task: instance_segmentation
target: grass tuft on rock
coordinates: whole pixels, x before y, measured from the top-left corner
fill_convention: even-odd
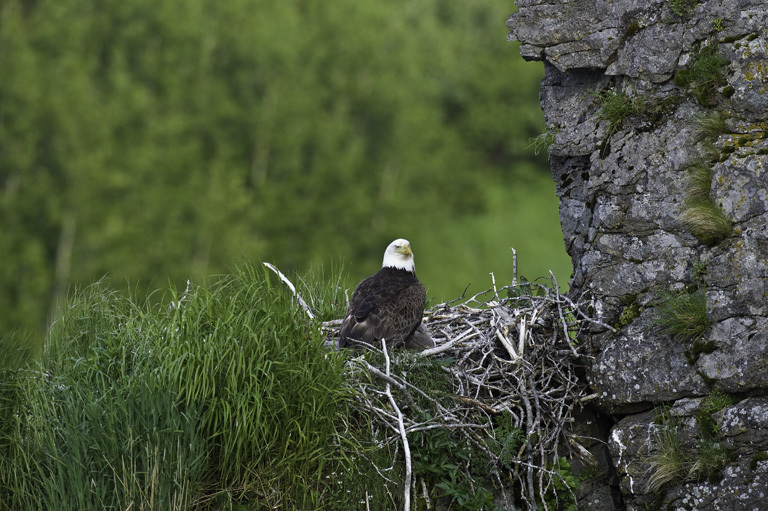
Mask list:
[[[702,162],[697,162],[689,168],[687,177],[688,187],[680,219],[684,228],[690,232],[706,245],[713,246],[730,236],[733,230],[731,221],[711,197],[712,169]]]
[[[701,114],[694,119],[695,131],[696,137],[700,140],[716,140],[720,135],[724,134],[727,130],[725,119],[720,112],[715,111]]]
[[[666,486],[677,481],[684,480],[688,472],[689,455],[686,453],[676,419],[669,416],[668,411],[663,415],[657,430],[655,444],[655,450],[650,458],[651,475],[647,483],[646,490],[653,493],[657,492]]]
[[[662,302],[657,320],[666,334],[672,335],[676,340],[685,341],[699,339],[710,328],[710,322],[707,313],[705,289],[698,288],[693,291],[685,291],[677,293],[663,293]]]
[[[679,87],[688,88],[701,105],[708,107],[715,103],[715,96],[718,87],[724,86],[726,82],[723,72],[724,67],[730,62],[726,56],[718,51],[717,46],[704,46],[697,54],[693,56],[691,64],[688,68],[679,70],[675,75],[674,82]]]

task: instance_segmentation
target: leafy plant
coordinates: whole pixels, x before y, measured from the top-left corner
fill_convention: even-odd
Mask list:
[[[449,499],[451,503],[456,505],[456,509],[467,511],[479,511],[483,510],[490,511],[494,511],[498,509],[493,503],[493,493],[483,487],[474,487],[468,482],[458,483],[452,480],[438,482],[437,487],[444,491],[443,495]]]
[[[492,486],[482,454],[466,443],[465,439],[446,428],[433,428],[421,432],[412,440],[413,470],[415,475],[423,479],[432,496],[432,500],[442,502],[452,508],[463,510],[494,510]],[[442,374],[443,363],[430,363],[421,359],[420,365],[412,365],[408,368],[409,380],[433,396],[446,395],[446,378],[433,373],[434,368]],[[502,425],[495,430],[495,438],[488,443],[504,457],[517,455],[512,449],[521,441],[522,432],[501,419]],[[418,501],[422,499],[423,495],[417,495]]]
[[[574,492],[579,486],[579,481],[573,474],[570,463],[566,457],[560,457],[552,464],[552,470],[558,474],[553,480],[553,485],[545,491],[545,502],[548,509],[556,509],[566,511],[577,511],[578,507],[574,497]]]
[[[494,419],[495,425],[493,439],[490,444],[494,452],[498,454],[502,464],[511,467],[518,453],[520,447],[525,441],[525,432],[514,426],[512,420],[508,413],[503,413]]]

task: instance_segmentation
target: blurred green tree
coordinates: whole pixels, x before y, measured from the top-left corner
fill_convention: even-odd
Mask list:
[[[36,329],[50,321],[55,304],[72,283],[85,283],[109,274],[115,281],[146,289],[222,271],[241,257],[270,259],[286,270],[342,259],[355,265],[349,285],[378,265],[383,248],[395,237],[410,237],[424,263],[432,293],[453,299],[466,284],[467,276],[457,265],[487,274],[490,260],[511,266],[507,249],[528,231],[510,232],[510,225],[524,222],[515,216],[516,186],[550,202],[532,206],[552,211],[556,204],[548,176],[540,171],[545,162],[524,147],[544,128],[536,97],[542,69],[523,63],[504,36],[509,7],[489,0],[458,2],[427,0],[376,3],[345,0],[330,3],[257,0],[214,2],[202,0],[5,0],[0,7],[0,289],[0,329]],[[533,234],[555,265],[567,266],[554,213],[548,239],[536,226]]]

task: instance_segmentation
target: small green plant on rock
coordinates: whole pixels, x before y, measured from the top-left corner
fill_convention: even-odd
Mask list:
[[[656,439],[656,451],[650,456],[651,475],[647,483],[646,490],[654,493],[673,482],[683,480],[687,473],[687,466],[689,458],[684,449],[680,430],[676,418],[671,417],[668,411],[664,411],[656,420],[658,427]]]
[[[529,148],[532,147],[535,155],[549,150],[550,146],[555,142],[555,136],[559,131],[559,127],[555,127],[555,128],[547,130],[536,137],[529,139]]]
[[[699,443],[694,456],[694,460],[689,471],[689,477],[697,481],[708,480],[714,482],[718,480],[722,477],[722,471],[730,459],[730,453],[721,443],[711,438],[702,438]]]
[[[683,429],[678,418],[672,416],[667,409],[655,417],[657,432],[654,452],[650,455],[651,475],[645,488],[650,492],[658,492],[671,483],[688,480],[702,481],[703,480],[716,481],[721,478],[723,469],[731,459],[732,453],[715,437],[718,430],[713,414],[734,403],[733,397],[716,390],[703,400],[701,407],[696,414],[697,426],[692,440],[699,440],[697,445],[694,449],[685,441]]]
[[[719,112],[708,112],[696,116],[694,120],[696,139],[703,140],[715,140],[721,135],[726,132],[726,125],[725,120]]]
[[[721,208],[720,208],[711,200],[693,200],[687,202],[681,217],[684,226],[702,242],[707,245],[713,246],[731,235],[732,231],[731,221],[727,217]]]
[[[690,167],[688,173],[688,187],[681,216],[681,221],[684,227],[702,242],[711,246],[718,243],[731,235],[732,231],[731,221],[711,197],[712,170],[706,164],[699,162]]]
[[[682,17],[692,12],[700,2],[696,0],[669,0],[668,4],[671,11],[678,16]]]
[[[621,296],[619,300],[622,306],[622,310],[618,321],[615,326],[618,330],[630,324],[640,315],[641,309],[636,294]]]
[[[597,101],[600,109],[598,116],[598,120],[605,120],[609,122],[608,137],[609,137],[621,129],[626,119],[630,116],[642,113],[645,109],[646,101],[642,98],[636,96],[630,97],[625,92],[614,89],[610,89],[599,92],[592,92]]]
[[[679,70],[675,75],[674,80],[675,84],[682,88],[689,88],[701,105],[708,107],[715,103],[715,93],[718,87],[726,84],[722,69],[730,62],[726,56],[719,52],[715,46],[706,46],[700,50],[698,54],[693,57],[691,65],[686,69]]]
[[[678,293],[663,293],[662,298],[662,303],[659,316],[657,320],[665,332],[680,341],[697,340],[709,329],[710,323],[707,315],[705,289],[698,286],[695,290],[691,291],[686,290]]]
[[[734,397],[719,390],[715,389],[704,399],[699,410],[696,414],[696,418],[700,439],[689,474],[693,478],[697,480],[718,480],[721,476],[722,470],[730,459],[732,453],[716,439],[720,428],[713,415],[732,405],[737,401]]]

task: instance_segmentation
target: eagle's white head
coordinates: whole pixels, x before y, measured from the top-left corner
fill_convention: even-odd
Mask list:
[[[406,270],[406,271],[415,272],[415,267],[413,253],[412,253],[409,241],[404,239],[398,239],[390,243],[385,252],[383,260],[383,267],[389,267]]]

